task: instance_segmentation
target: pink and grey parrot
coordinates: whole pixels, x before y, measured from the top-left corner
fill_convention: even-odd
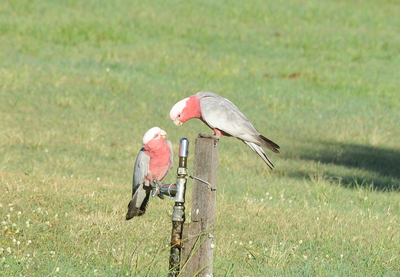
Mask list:
[[[134,166],[132,190],[132,198],[128,206],[128,211],[126,215],[126,221],[136,216],[140,216],[145,213],[150,194],[152,190],[154,179],[157,182],[161,181],[167,173],[172,168],[173,162],[173,153],[172,146],[170,141],[165,140],[166,132],[158,127],[153,127],[146,132],[143,138],[143,147],[139,152]]]
[[[172,108],[170,112],[170,117],[173,121],[175,125],[180,126],[188,120],[193,118],[197,118],[201,120],[212,129],[217,137],[230,136],[240,139],[262,158],[265,163],[273,170],[275,168],[261,147],[267,148],[276,153],[279,153],[279,146],[274,142],[261,135],[238,108],[230,101],[212,92],[199,92],[176,103]]]

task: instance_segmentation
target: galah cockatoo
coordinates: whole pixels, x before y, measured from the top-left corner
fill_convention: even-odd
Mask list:
[[[215,131],[215,135],[219,138],[223,136],[232,136],[241,140],[263,159],[263,160],[273,171],[274,167],[262,148],[263,147],[267,148],[276,153],[279,153],[279,146],[259,133],[240,110],[230,101],[212,92],[199,92],[176,103],[172,108],[170,112],[170,117],[173,121],[175,125],[180,126],[188,120],[194,118],[198,118]]]
[[[165,140],[166,132],[158,127],[153,127],[146,132],[143,138],[143,147],[139,152],[134,166],[132,190],[132,199],[128,206],[128,211],[126,215],[126,221],[136,216],[140,216],[144,214],[146,210],[146,208],[153,185],[153,180],[161,181],[167,173],[172,168],[173,162],[173,154],[172,145],[170,141]]]

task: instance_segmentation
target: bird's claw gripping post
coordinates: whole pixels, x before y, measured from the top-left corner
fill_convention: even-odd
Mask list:
[[[179,164],[177,170],[177,177],[176,184],[168,185],[163,185],[161,188],[161,192],[165,194],[166,190],[170,193],[166,195],[171,195],[171,190],[174,194],[175,198],[175,204],[173,209],[172,218],[172,224],[171,247],[169,268],[170,270],[169,276],[178,276],[180,272],[181,251],[182,245],[181,245],[183,225],[185,220],[185,195],[186,183],[188,178],[187,161],[189,144],[189,140],[186,138],[182,138],[180,141],[179,158]]]
[[[161,189],[163,185],[158,179],[153,179],[152,186],[152,191],[151,196],[153,197],[157,196],[161,199],[164,199],[164,195],[162,194]]]

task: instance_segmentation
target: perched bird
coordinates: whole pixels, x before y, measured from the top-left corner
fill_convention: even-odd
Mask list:
[[[145,213],[150,194],[151,193],[154,179],[157,182],[162,180],[167,173],[172,168],[173,162],[173,154],[172,145],[170,141],[165,140],[166,132],[158,127],[153,127],[146,132],[143,138],[143,147],[139,152],[135,164],[133,173],[132,198],[128,206],[128,211],[126,215],[126,221],[136,216],[140,216]]]
[[[262,158],[265,163],[273,170],[275,168],[261,147],[267,148],[276,153],[279,153],[279,146],[274,142],[261,135],[238,108],[230,101],[212,92],[199,92],[176,103],[170,111],[170,117],[173,121],[175,125],[180,126],[188,120],[193,118],[197,118],[201,120],[212,129],[214,130],[215,135],[219,138],[223,136],[231,136],[240,139]]]

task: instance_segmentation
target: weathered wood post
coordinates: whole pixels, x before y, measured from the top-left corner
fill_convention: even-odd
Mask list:
[[[219,138],[199,135],[195,144],[194,179],[192,195],[191,222],[184,225],[183,232],[183,245],[181,263],[181,276],[187,277],[196,276],[213,276],[213,270],[214,230],[216,203],[216,191],[215,191],[217,180],[218,149]],[[208,184],[195,179],[200,179],[206,181],[214,187],[212,190]]]

